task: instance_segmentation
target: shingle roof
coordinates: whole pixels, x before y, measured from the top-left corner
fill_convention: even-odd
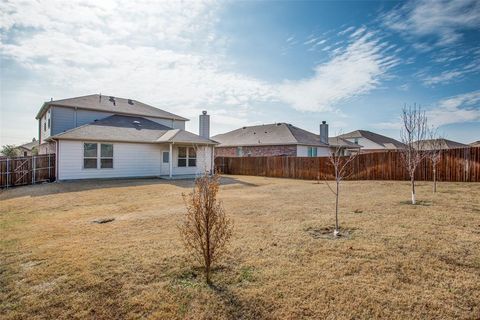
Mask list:
[[[431,150],[435,144],[437,146],[441,149],[448,149],[463,148],[468,147],[468,145],[457,142],[451,140],[443,139],[430,139],[426,140],[422,140],[415,144],[419,145],[421,149],[426,150]]]
[[[75,107],[98,111],[111,112],[117,114],[122,114],[162,118],[189,121],[185,118],[132,99],[127,99],[96,94],[84,96],[46,102],[45,102],[35,118],[38,119],[42,116],[49,106],[59,106],[75,108]],[[115,105],[113,102],[114,99]]]
[[[142,117],[137,117],[118,115],[115,115],[75,128],[53,136],[48,139],[86,140],[109,141],[148,143],[177,142],[205,144],[216,144],[214,140],[207,139],[181,129],[173,129]]]
[[[333,147],[352,148],[361,148],[362,146],[358,144],[353,143],[347,140],[337,137],[329,137],[329,145]]]
[[[365,138],[376,143],[381,145],[388,149],[397,149],[406,147],[403,143],[392,138],[388,137],[372,132],[365,130],[358,130],[337,136],[344,139],[357,138]]]
[[[17,148],[23,148],[28,150],[32,150],[35,147],[39,146],[39,141],[33,141],[26,143],[18,146]]]
[[[317,135],[289,124],[285,123],[277,123],[275,124],[270,124],[254,126],[244,127],[222,134],[217,135],[211,138],[220,143],[219,147],[228,146],[245,146],[268,145],[295,145],[299,144],[303,145],[324,146],[328,146],[320,141],[319,135]]]
[[[480,140],[473,142],[469,144],[469,145],[473,147],[477,147],[480,146]]]

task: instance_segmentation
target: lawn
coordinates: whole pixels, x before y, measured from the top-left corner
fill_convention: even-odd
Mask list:
[[[234,220],[235,228],[229,254],[213,275],[214,287],[205,286],[200,270],[192,265],[182,247],[177,226],[185,210],[181,194],[191,190],[192,181],[128,180],[50,184],[17,188],[0,192],[0,319],[61,319],[84,318],[107,319],[139,318],[286,319],[318,318],[335,319],[480,319],[480,183],[440,183],[437,194],[433,196],[429,182],[420,182],[417,190],[418,205],[407,204],[410,196],[408,183],[376,181],[345,182],[341,188],[340,223],[348,234],[338,240],[322,233],[334,224],[334,197],[326,184],[308,181],[240,176],[224,177],[220,193],[225,208]],[[103,224],[91,223],[95,219],[112,217],[116,220]]]

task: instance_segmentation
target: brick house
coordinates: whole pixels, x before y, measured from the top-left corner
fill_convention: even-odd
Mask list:
[[[359,146],[341,139],[335,138],[334,143],[329,143],[328,132],[328,125],[324,121],[320,126],[320,136],[287,123],[280,123],[243,127],[211,138],[219,143],[215,149],[215,156],[225,157],[268,156],[285,156],[308,157],[324,157],[329,156],[331,152],[331,148],[336,147],[340,144],[343,148],[351,150],[360,148]]]

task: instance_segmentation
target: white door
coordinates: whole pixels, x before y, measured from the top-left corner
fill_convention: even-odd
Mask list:
[[[169,151],[167,150],[163,150],[165,151],[161,151],[161,175],[169,175]]]

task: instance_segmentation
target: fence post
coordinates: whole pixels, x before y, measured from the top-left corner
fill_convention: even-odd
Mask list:
[[[9,172],[10,168],[9,170],[10,159],[8,157],[6,160],[6,187],[8,190],[9,184]]]
[[[32,159],[32,185],[35,184],[35,175],[36,165],[35,156],[33,156]]]
[[[48,158],[48,179],[50,183],[51,181],[51,158],[49,153]]]

